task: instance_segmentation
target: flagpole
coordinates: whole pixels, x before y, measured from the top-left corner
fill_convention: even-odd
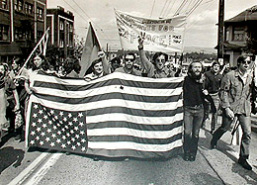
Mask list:
[[[37,49],[38,47],[41,43],[50,29],[50,27],[48,27],[44,34],[39,41],[30,54],[26,60],[24,64],[19,71],[17,75],[18,76],[19,76],[27,64],[28,62],[31,58],[34,53]],[[46,43],[47,45],[47,40]],[[48,40],[48,37],[47,38]]]

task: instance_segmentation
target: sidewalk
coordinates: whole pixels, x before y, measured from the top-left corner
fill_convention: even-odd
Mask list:
[[[217,148],[212,150],[210,148],[210,142],[212,137],[207,126],[207,130],[201,130],[200,134],[199,147],[199,151],[206,159],[213,169],[223,181],[225,185],[226,184],[232,185],[257,184],[257,128],[256,121],[253,125],[253,130],[256,130],[252,134],[252,138],[250,152],[250,157],[249,161],[254,169],[251,171],[246,170],[236,163],[239,155],[239,149],[240,151],[239,145],[231,145],[231,138],[232,140],[231,132],[226,132],[218,143]],[[210,125],[207,123],[208,127]]]

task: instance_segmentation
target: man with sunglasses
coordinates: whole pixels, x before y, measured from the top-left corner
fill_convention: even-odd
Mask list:
[[[241,126],[243,133],[241,140],[240,153],[238,163],[244,168],[248,170],[252,170],[251,165],[247,161],[249,156],[249,152],[251,137],[251,121],[250,117],[251,111],[251,103],[250,101],[252,89],[252,83],[253,77],[251,67],[251,63],[255,60],[254,57],[248,56],[239,56],[237,60],[237,69],[229,72],[223,77],[221,84],[220,97],[221,101],[221,105],[223,109],[223,113],[222,117],[223,117],[222,125],[214,132],[213,137],[211,141],[211,149],[216,148],[217,142],[227,130],[229,130],[231,125],[233,121],[238,120]]]
[[[160,52],[156,52],[153,56],[153,63],[149,61],[145,54],[143,47],[144,44],[145,34],[141,34],[138,38],[138,46],[140,58],[142,65],[147,75],[147,77],[156,78],[174,77],[175,76],[175,72],[172,74],[167,73],[165,66],[165,64],[168,60],[168,56],[166,53]]]
[[[126,53],[124,57],[124,66],[122,67],[117,68],[115,71],[116,72],[120,72],[134,75],[139,76],[143,75],[142,74],[142,73],[134,68],[134,65],[136,58],[135,54],[131,52],[127,53]]]

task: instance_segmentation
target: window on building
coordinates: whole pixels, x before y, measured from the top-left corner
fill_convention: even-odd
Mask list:
[[[32,14],[33,6],[32,4],[26,2],[25,5],[25,13],[30,14]]]
[[[43,9],[38,7],[37,8],[37,13],[38,17],[42,19],[43,17]]]
[[[71,32],[73,32],[73,25],[71,23],[69,26],[69,32],[73,33]]]
[[[14,0],[14,10],[22,11],[23,9],[23,0]]]
[[[64,40],[60,40],[59,47],[62,48],[64,47]]]
[[[8,38],[9,32],[9,26],[5,25],[0,25],[0,41],[8,41],[8,40],[9,36]]]
[[[64,22],[62,21],[60,21],[60,30],[62,30],[63,32],[64,28]]]
[[[18,10],[21,11],[23,10],[23,1],[22,0],[18,0]]]
[[[233,40],[236,41],[244,41],[245,39],[245,33],[244,29],[245,31],[244,27],[234,27],[233,32]]]
[[[226,28],[226,32],[225,35],[226,33],[225,38],[226,36],[225,40],[228,41],[229,41],[229,39],[230,33],[228,28]]]
[[[0,8],[7,10],[8,8],[8,0],[0,0]]]
[[[25,36],[25,33],[23,33],[22,29],[21,29],[17,27],[14,29],[14,36],[15,40],[23,40]]]

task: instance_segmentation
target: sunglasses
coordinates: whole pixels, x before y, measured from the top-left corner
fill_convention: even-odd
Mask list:
[[[156,59],[156,62],[160,62],[164,63],[165,61],[165,59]]]
[[[125,61],[132,61],[133,63],[134,59],[129,59],[125,58]]]
[[[251,64],[251,61],[247,60],[249,61],[243,61],[240,63],[245,64]]]

